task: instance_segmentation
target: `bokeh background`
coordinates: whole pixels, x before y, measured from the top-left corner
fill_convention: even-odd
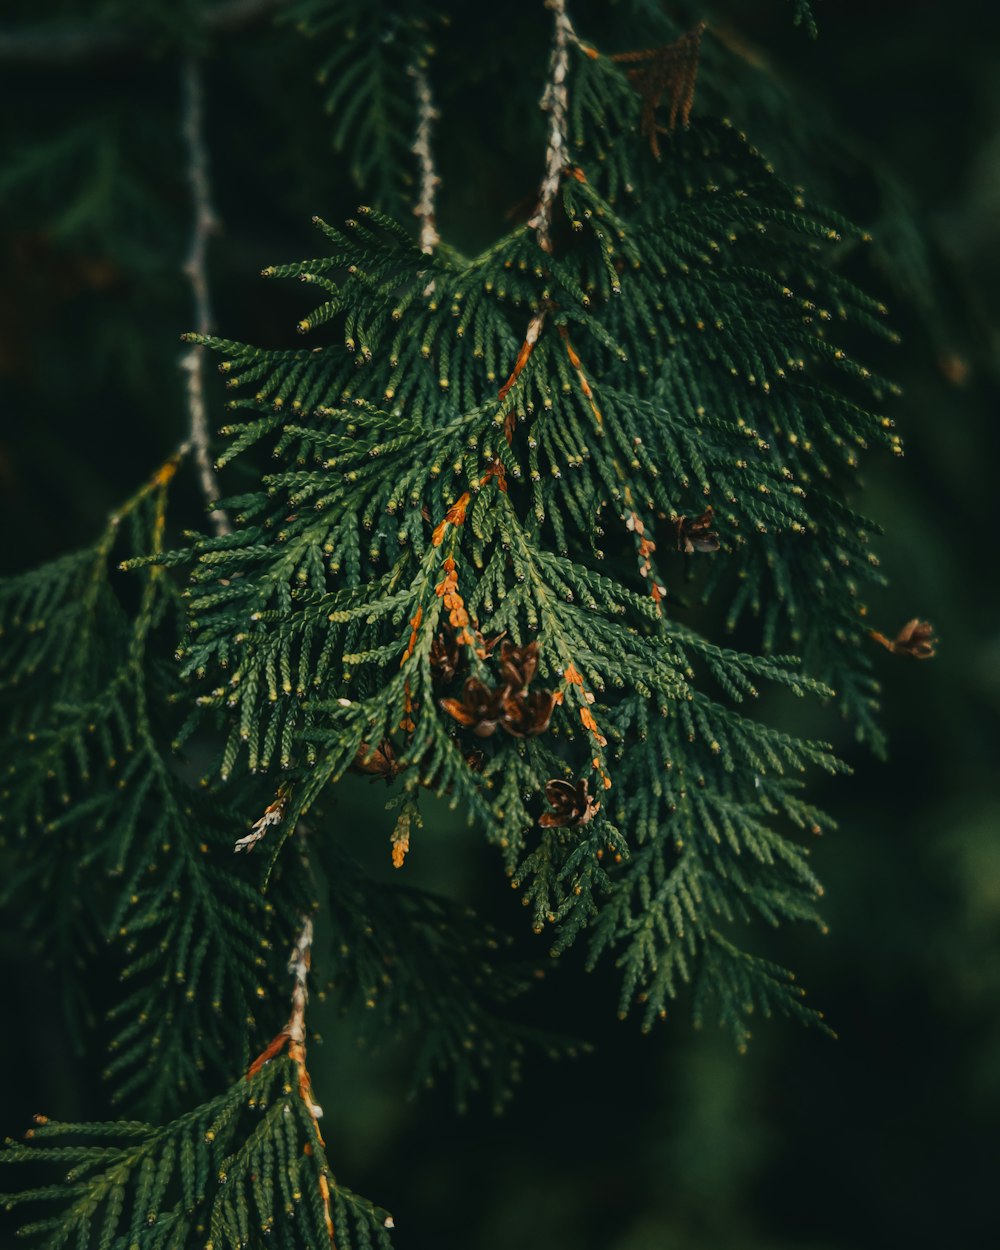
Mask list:
[[[400,1250],[570,1250],[858,1250],[995,1244],[1000,1132],[1000,597],[995,513],[1000,434],[1000,8],[973,0],[819,0],[819,40],[792,25],[794,6],[781,0],[732,0],[714,5],[698,109],[731,111],[790,176],[868,224],[878,238],[867,281],[884,295],[904,343],[879,361],[905,388],[894,412],[908,451],[902,462],[871,458],[864,509],[886,529],[879,551],[891,585],[871,598],[873,620],[889,632],[914,614],[937,626],[941,652],[929,665],[880,657],[890,758],[878,762],[854,746],[849,727],[813,708],[803,723],[834,741],[855,775],[816,786],[841,828],[816,847],[814,864],[827,886],[828,935],[789,929],[763,939],[765,950],[796,969],[839,1036],[836,1041],[783,1022],[761,1022],[745,1056],[720,1033],[691,1029],[682,1006],[651,1036],[617,1019],[614,969],[587,974],[570,955],[525,1009],[537,1021],[590,1042],[589,1055],[556,1065],[533,1061],[503,1118],[479,1104],[460,1117],[444,1088],[408,1099],[407,1050],[359,1051],[330,1004],[313,1004],[324,1043],[311,1060],[335,1168],[345,1181],[395,1212]],[[0,520],[3,572],[16,572],[78,545],[185,434],[178,337],[194,316],[181,266],[190,230],[178,101],[180,55],[203,56],[214,201],[222,226],[210,253],[217,325],[233,339],[290,346],[304,303],[298,288],[262,283],[261,267],[313,253],[312,214],[342,218],[361,198],[336,152],[315,71],[323,49],[273,21],[282,4],[230,4],[233,20],[205,31],[205,3],[7,0],[0,25]],[[503,228],[505,212],[533,192],[544,146],[537,104],[550,28],[540,0],[505,0],[504,5],[452,5],[456,21],[439,35],[441,230],[462,246],[477,247]],[[87,965],[92,1007],[77,1038],[67,1032],[58,996],[14,915],[1,928],[0,1131],[18,1134],[36,1109],[67,1119],[104,1118],[102,1006],[114,998],[115,960],[99,949]],[[524,918],[494,858],[451,812],[440,811],[407,866],[417,883],[470,900],[537,958]],[[337,811],[338,829],[382,863],[389,826],[376,788],[348,784]],[[597,43],[621,4],[574,4],[579,30]],[[770,93],[722,72],[734,48],[745,73],[767,77]],[[664,5],[680,22],[709,6]],[[213,414],[223,413],[223,388],[211,377]],[[200,509],[192,487],[185,523],[198,524]],[[791,728],[806,711],[778,707]]]

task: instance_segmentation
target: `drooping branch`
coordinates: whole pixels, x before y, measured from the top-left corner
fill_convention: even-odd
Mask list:
[[[435,168],[431,143],[432,124],[441,115],[434,106],[428,78],[423,67],[414,64],[409,71],[414,80],[417,103],[417,124],[415,140],[412,149],[419,162],[419,196],[413,212],[420,220],[420,245],[423,253],[431,254],[439,241],[435,217],[436,192],[441,182]]]
[[[188,177],[194,214],[190,250],[182,268],[191,285],[197,335],[208,335],[212,328],[212,315],[207,276],[207,249],[209,237],[218,229],[218,221],[212,206],[208,176],[208,160],[203,131],[203,91],[198,65],[192,56],[183,61],[181,81],[182,115],[182,132],[188,155]],[[202,494],[210,508],[218,499],[220,493],[209,446],[209,430],[204,391],[204,347],[195,343],[180,360],[180,366],[187,376],[189,431],[183,450],[193,455]],[[216,535],[231,533],[230,520],[223,509],[213,506],[209,515]]]
[[[70,65],[140,53],[156,46],[134,27],[94,24],[0,31],[0,61],[39,65]],[[192,15],[192,20],[202,32],[226,32],[247,26],[286,4],[289,0],[223,0]]]

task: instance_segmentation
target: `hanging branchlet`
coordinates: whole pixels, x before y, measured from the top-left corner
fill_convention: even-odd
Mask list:
[[[474,647],[473,626],[459,588],[457,566],[453,556],[447,556],[443,565],[444,576],[435,588],[435,593],[442,601],[442,606],[448,614],[448,624],[454,632],[454,641],[458,646]]]
[[[595,701],[594,693],[586,688],[582,674],[574,663],[570,663],[564,673],[564,679],[567,684],[565,694],[561,694],[561,699],[572,693],[579,704],[578,713],[580,721],[590,738],[592,746],[597,750],[591,764],[600,777],[604,788],[609,790],[613,784],[605,767],[602,754],[607,745],[607,738],[601,730],[591,709]]]
[[[934,628],[929,623],[918,618],[913,618],[902,627],[894,638],[890,639],[875,629],[870,632],[870,637],[892,653],[898,655],[904,655],[917,660],[924,660],[932,658],[936,655],[937,640],[934,634]]]
[[[528,324],[524,339],[512,370],[498,393],[498,403],[502,404],[516,385],[527,364],[538,341],[549,310],[548,306],[544,306],[540,311],[533,315]],[[507,413],[504,420],[504,434],[508,445],[512,445],[516,421],[516,414],[513,406]]]
[[[635,511],[630,511],[626,517],[626,528],[634,536],[638,561],[638,571],[649,587],[650,595],[659,612],[667,593],[666,587],[659,575],[653,560],[656,550],[656,542],[648,535],[645,523]]]
[[[602,415],[599,409],[590,383],[584,371],[581,359],[574,349],[570,341],[568,331],[565,326],[560,326],[559,331],[570,363],[575,372],[581,389],[592,411],[597,427],[601,427],[603,423]]]
[[[432,534],[432,546],[439,547],[443,543],[449,528],[456,528],[464,524],[471,497],[470,492],[464,492],[457,501],[449,507],[443,519],[435,528]]]
[[[296,1067],[298,1095],[312,1122],[317,1146],[321,1151],[325,1144],[319,1126],[322,1110],[315,1099],[306,1063],[306,1035],[305,1014],[308,1001],[308,984],[314,928],[311,916],[305,915],[288,963],[288,971],[293,980],[291,1013],[285,1026],[253,1062],[247,1072],[247,1080],[251,1079],[271,1060],[287,1046],[288,1055]],[[331,1208],[329,1180],[325,1171],[320,1169],[317,1179],[324,1220],[331,1245],[334,1241],[334,1224]]]
[[[390,1214],[337,1182],[331,1172],[311,1109],[298,1092],[299,1073],[292,1055],[276,1055],[210,1101],[190,1109],[171,1123],[154,1125],[128,1119],[101,1123],[60,1123],[38,1114],[22,1145],[8,1140],[0,1150],[0,1166],[60,1164],[58,1183],[3,1196],[6,1210],[40,1202],[45,1214],[18,1230],[25,1240],[40,1247],[73,1246],[78,1250],[105,1250],[109,1247],[198,1247],[202,1250],[232,1250],[236,1247],[276,1243],[308,1250],[326,1250],[335,1245],[390,1250]]]
[[[428,76],[422,64],[410,66],[409,72],[414,81],[417,106],[417,123],[415,139],[412,150],[418,161],[419,171],[419,195],[413,211],[420,221],[419,244],[425,254],[431,254],[440,240],[436,227],[436,193],[441,181],[436,171],[431,143],[433,123],[441,115],[434,106]]]
[[[523,342],[510,375],[501,387],[497,397],[501,404],[516,384],[528,361],[538,340],[548,309],[544,308],[530,318]]]
[[[58,1123],[38,1115],[24,1145],[8,1142],[0,1152],[0,1164],[61,1162],[64,1183],[4,1196],[7,1207],[42,1201],[61,1210],[20,1230],[47,1246],[72,1244],[82,1250],[104,1250],[112,1246],[197,1246],[215,1250],[276,1240],[314,1250],[341,1244],[389,1250],[392,1217],[336,1181],[329,1167],[318,1122],[320,1114],[306,1066],[305,1022],[313,929],[311,918],[304,915],[287,968],[293,979],[291,1011],[286,1025],[237,1082],[212,1100],[188,1110],[170,1124],[152,1125],[129,1119],[106,1123]]]
[[[181,82],[182,104],[182,133],[188,153],[187,173],[194,212],[190,247],[183,268],[191,287],[197,336],[203,337],[212,333],[213,321],[207,274],[207,249],[209,238],[218,230],[219,222],[212,205],[208,175],[208,159],[203,130],[203,89],[199,67],[194,57],[190,56],[183,61]],[[216,535],[231,533],[231,524],[225,510],[215,506],[220,494],[210,449],[209,427],[204,390],[204,346],[196,341],[181,358],[180,367],[186,373],[189,434],[181,449],[193,455],[202,494],[210,509],[209,518]]]
[[[667,45],[660,48],[614,54],[612,60],[630,67],[626,71],[630,81],[642,99],[641,133],[648,139],[653,156],[660,158],[659,134],[674,131],[679,121],[684,126],[688,126],[694,101],[701,41],[706,22],[699,22],[693,29]],[[659,125],[656,114],[664,95],[668,95],[670,107],[667,126]]]
[[[416,796],[411,792],[405,797],[390,836],[391,860],[393,868],[402,869],[411,846],[411,836],[414,830],[422,826],[422,821]]]

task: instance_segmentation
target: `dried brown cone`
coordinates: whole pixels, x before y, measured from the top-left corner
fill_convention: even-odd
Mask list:
[[[557,698],[556,692],[529,691],[528,687],[537,670],[539,646],[535,641],[519,647],[498,637],[483,644],[487,654],[500,642],[500,685],[496,690],[473,676],[465,681],[461,698],[441,698],[438,705],[454,719],[480,737],[492,737],[499,723],[510,736],[521,738],[533,737],[545,732],[549,726]]]
[[[518,647],[504,640],[500,646],[500,669],[504,688],[513,691],[522,690],[529,685],[537,669],[539,647],[537,641]]]
[[[362,742],[350,767],[350,771],[370,776],[373,781],[383,777],[387,782],[395,778],[401,770],[390,739],[383,739],[379,746],[373,747],[366,742]]]
[[[453,680],[462,663],[462,649],[449,629],[438,633],[432,641],[429,653],[429,661],[433,679],[446,686]]]
[[[501,726],[512,736],[519,738],[526,738],[540,735],[548,729],[557,700],[555,692],[545,691],[532,692],[503,690]]]
[[[600,802],[588,792],[588,783],[586,779],[578,780],[575,784],[564,780],[553,779],[547,782],[545,788],[545,796],[552,810],[544,812],[539,819],[539,825],[546,828],[561,827],[578,827],[587,824],[593,819],[600,807]]]
[[[493,735],[503,714],[502,702],[504,691],[491,689],[476,677],[468,677],[464,685],[461,698],[441,698],[438,705],[463,726],[471,729],[477,737],[488,737]]]
[[[894,654],[909,656],[914,659],[925,660],[935,657],[937,640],[934,636],[934,628],[927,622],[914,617],[902,627],[894,639],[889,639],[878,631],[870,630],[870,635],[874,640]]]
[[[480,637],[476,650],[480,659],[485,659],[489,658],[497,647],[505,637],[505,631],[486,638]]]
[[[673,520],[676,532],[677,549],[687,554],[697,552],[713,552],[720,549],[718,534],[711,528],[714,520],[714,509],[710,504],[700,516],[692,518],[682,515]]]

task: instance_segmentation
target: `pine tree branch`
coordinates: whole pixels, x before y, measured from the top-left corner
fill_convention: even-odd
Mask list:
[[[183,61],[181,83],[182,109],[182,131],[189,158],[187,174],[194,208],[194,218],[190,250],[182,269],[190,283],[193,297],[197,334],[206,335],[212,331],[212,315],[207,276],[207,248],[209,236],[218,229],[218,221],[212,205],[208,177],[208,160],[203,131],[203,88],[197,63],[192,56]],[[204,393],[204,347],[197,343],[180,359],[180,366],[187,376],[187,394],[189,418],[189,435],[182,449],[193,454],[201,490],[206,502],[212,509],[209,516],[217,536],[231,533],[231,524],[224,509],[212,507],[220,494],[209,446],[209,428]]]
[[[418,160],[420,169],[419,196],[413,212],[421,220],[420,237],[421,251],[431,254],[440,240],[436,227],[435,210],[436,191],[441,182],[435,167],[431,145],[432,124],[441,115],[434,106],[426,71],[420,65],[413,65],[409,71],[414,80],[418,111],[416,135],[412,150]]]
[[[76,64],[142,52],[154,46],[141,30],[117,25],[98,25],[94,24],[48,29],[33,29],[0,31],[0,61],[51,66]],[[286,4],[289,0],[225,0],[193,16],[201,32],[224,32],[247,26]]]

